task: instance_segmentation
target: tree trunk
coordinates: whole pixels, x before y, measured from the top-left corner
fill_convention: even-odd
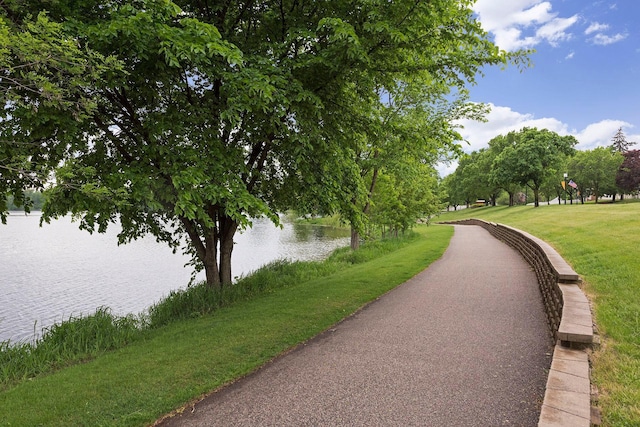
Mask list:
[[[214,289],[219,289],[221,286],[219,270],[217,260],[217,249],[215,245],[211,247],[207,247],[207,252],[203,261],[207,286]]]
[[[356,250],[359,248],[360,244],[360,234],[356,228],[352,225],[351,228],[351,237],[350,246],[352,250]]]
[[[218,231],[215,227],[209,230],[208,230],[204,237],[204,257],[200,256],[204,267],[207,286],[213,289],[220,289],[221,285],[220,277],[220,273],[218,261]]]
[[[219,219],[220,235],[220,283],[222,286],[227,285],[232,283],[232,279],[231,260],[234,243],[233,238],[239,224],[227,216],[221,215]]]
[[[373,169],[372,180],[369,189],[366,202],[362,208],[362,212],[364,216],[368,215],[370,208],[371,202],[371,198],[375,189],[376,184],[379,173],[379,169],[377,167]],[[351,234],[350,247],[353,251],[359,249],[360,245],[360,231],[353,225],[353,221],[351,221]],[[379,157],[379,152],[377,149],[374,153],[373,158],[376,159]],[[351,200],[353,204],[356,205],[356,200],[355,198]]]
[[[537,188],[533,188],[534,196],[534,205],[535,207],[539,207],[539,188],[535,187]]]
[[[184,227],[195,250],[197,258],[201,261],[205,271],[206,281],[207,285],[212,288],[217,289],[221,286],[218,262],[217,256],[218,232],[215,227],[204,230],[204,235],[201,236],[198,232],[198,228],[195,222],[185,217],[179,217],[180,220]]]

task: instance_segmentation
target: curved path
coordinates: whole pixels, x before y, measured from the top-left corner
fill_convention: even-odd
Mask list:
[[[537,426],[552,350],[552,342],[535,276],[519,254],[478,226],[455,226],[455,234],[444,256],[424,271],[327,332],[275,360],[253,374],[213,394],[183,414],[166,420],[162,426],[370,426],[387,425],[422,426]]]

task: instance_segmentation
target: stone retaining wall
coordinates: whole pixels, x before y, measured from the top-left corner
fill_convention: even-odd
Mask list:
[[[588,355],[585,349],[591,346],[594,341],[593,324],[589,302],[579,286],[581,280],[579,276],[553,248],[545,242],[523,231],[507,226],[476,219],[448,222],[454,224],[481,226],[492,235],[517,250],[535,271],[545,308],[549,327],[557,343],[555,347],[539,421],[538,427],[577,426],[590,427],[592,418],[598,419],[597,410],[591,408],[591,393]]]
[[[558,335],[563,318],[564,301],[562,284],[569,284],[576,285],[580,283],[580,277],[547,243],[527,233],[505,225],[488,222],[477,219],[469,219],[453,222],[455,224],[481,226],[498,239],[506,243],[518,251],[534,270],[536,275],[545,307],[549,327],[555,338],[560,339]],[[593,340],[583,339],[573,342],[565,339],[567,346],[581,347],[585,344],[590,344]]]

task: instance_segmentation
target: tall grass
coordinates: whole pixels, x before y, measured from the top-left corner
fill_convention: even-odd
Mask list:
[[[348,248],[340,248],[336,250],[324,261],[291,261],[286,259],[276,260],[241,278],[234,285],[224,287],[218,290],[211,289],[204,283],[200,283],[181,290],[172,291],[167,297],[150,307],[146,319],[150,328],[157,328],[180,319],[194,318],[213,313],[220,308],[229,306],[239,301],[249,299],[262,294],[310,280],[326,276],[352,265],[362,263],[391,252],[405,246],[419,237],[416,233],[410,232],[398,239],[386,239],[371,241],[364,245],[357,251],[353,251]]]
[[[305,262],[282,259],[271,262],[247,276],[240,278],[235,284],[217,289],[212,289],[203,282],[190,286],[185,289],[173,291],[166,297],[149,308],[147,318],[149,328],[157,328],[178,320],[198,317],[212,313],[220,308],[227,307],[239,301],[250,299],[258,295],[269,292],[306,280],[323,276],[336,270],[338,266],[331,261],[317,262]]]
[[[84,317],[74,317],[44,329],[40,337],[31,342],[0,342],[0,389],[38,375],[93,358],[108,351],[123,347],[130,343],[143,338],[146,331],[159,328],[176,321],[208,315],[224,307],[303,282],[327,276],[351,265],[365,262],[405,246],[417,238],[417,234],[409,233],[405,238],[376,241],[365,244],[357,253],[345,248],[338,249],[324,261],[312,261],[308,262],[283,260],[271,262],[247,276],[240,278],[235,284],[216,290],[209,287],[203,282],[181,290],[174,291],[139,315],[116,316],[106,307],[98,308],[94,314]]]
[[[0,385],[6,385],[25,379],[96,356],[106,351],[122,347],[138,338],[141,331],[141,320],[133,316],[118,317],[112,314],[108,308],[100,307],[94,314],[83,317],[71,317],[67,320],[43,329],[41,336],[32,342],[20,342],[13,344],[9,341],[0,342]]]

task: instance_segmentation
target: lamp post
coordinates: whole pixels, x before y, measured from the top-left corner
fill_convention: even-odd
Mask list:
[[[565,172],[563,175],[564,179],[564,183],[565,197],[564,204],[566,205],[567,188],[568,184],[567,180],[568,176],[568,173]]]

